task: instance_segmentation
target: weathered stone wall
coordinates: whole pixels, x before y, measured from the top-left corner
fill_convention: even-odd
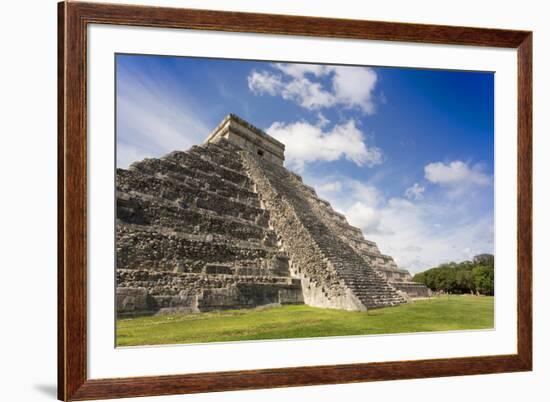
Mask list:
[[[117,169],[117,311],[120,316],[174,311],[187,312],[208,311],[214,309],[245,308],[268,304],[304,303],[300,281],[290,278],[288,256],[277,246],[277,235],[268,226],[269,214],[261,205],[250,178],[245,174],[235,149],[223,148],[213,143],[192,148],[187,152],[173,152],[160,159],[148,159],[135,163],[127,170]]]
[[[164,271],[169,270],[176,270],[182,272],[200,272],[207,263],[223,263],[242,266],[254,266],[268,268],[270,263],[279,253],[278,248],[263,246],[259,241],[253,242],[226,239],[205,234],[191,234],[172,231],[156,227],[145,227],[137,225],[128,225],[120,224],[117,228],[117,268],[122,269],[151,269]]]
[[[118,269],[117,274],[117,310],[120,316],[176,311],[186,313],[191,312],[208,311],[216,309],[229,309],[248,308],[266,304],[301,304],[303,300],[300,281],[287,277],[276,277],[268,274],[252,276],[229,273],[212,272],[208,275],[197,273],[166,272],[149,270],[132,270]]]
[[[301,180],[284,168],[244,151],[241,153],[243,163],[254,183],[265,208],[270,211],[270,224],[276,231],[291,259],[291,270],[293,275],[303,278],[304,298],[307,304],[325,307],[342,308],[352,310],[363,310],[369,308],[396,305],[404,302],[403,298],[377,274],[351,246],[340,239],[315,206],[310,203],[309,199],[312,195],[312,189],[304,185]]]
[[[432,293],[430,289],[423,284],[412,282],[402,282],[396,281],[398,282],[390,282],[393,287],[397,290],[406,294],[410,298],[424,298],[431,297]]]

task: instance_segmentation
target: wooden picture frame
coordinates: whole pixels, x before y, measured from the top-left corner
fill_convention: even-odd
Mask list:
[[[145,396],[327,384],[527,371],[532,370],[532,32],[430,25],[230,12],[71,2],[61,2],[58,6],[58,244],[58,395],[60,400],[78,400]],[[518,207],[517,258],[517,353],[508,355],[320,366],[109,379],[89,379],[87,375],[87,103],[86,95],[87,71],[87,25],[101,24],[259,33],[443,44],[482,46],[517,49],[518,59],[518,148],[517,203]]]

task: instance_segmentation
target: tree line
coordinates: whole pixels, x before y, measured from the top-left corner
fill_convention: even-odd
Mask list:
[[[459,263],[451,262],[440,265],[417,274],[413,277],[413,281],[424,284],[433,291],[441,291],[446,293],[461,294],[466,293],[488,295],[494,295],[494,256],[486,253],[478,256],[474,257],[473,261],[464,261]]]

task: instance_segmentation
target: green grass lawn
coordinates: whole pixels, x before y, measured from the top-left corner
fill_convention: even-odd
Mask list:
[[[170,314],[117,320],[117,346],[124,346],[216,342],[332,336],[381,334],[493,328],[494,322],[493,307],[493,297],[473,296],[442,296],[426,300],[421,300],[400,306],[373,310],[366,312],[352,312],[339,310],[316,308],[304,305],[278,307],[266,309],[238,310],[183,315],[179,314]]]

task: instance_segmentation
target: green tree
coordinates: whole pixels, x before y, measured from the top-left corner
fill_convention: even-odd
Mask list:
[[[492,255],[488,254],[484,254],[474,257],[474,261],[464,261],[459,263],[453,262],[443,264],[415,275],[413,278],[414,282],[422,283],[434,291],[443,291],[449,293],[477,293],[487,295],[494,295],[494,259]]]
[[[486,266],[476,266],[472,271],[475,288],[476,292],[486,295],[494,295],[494,268]]]

